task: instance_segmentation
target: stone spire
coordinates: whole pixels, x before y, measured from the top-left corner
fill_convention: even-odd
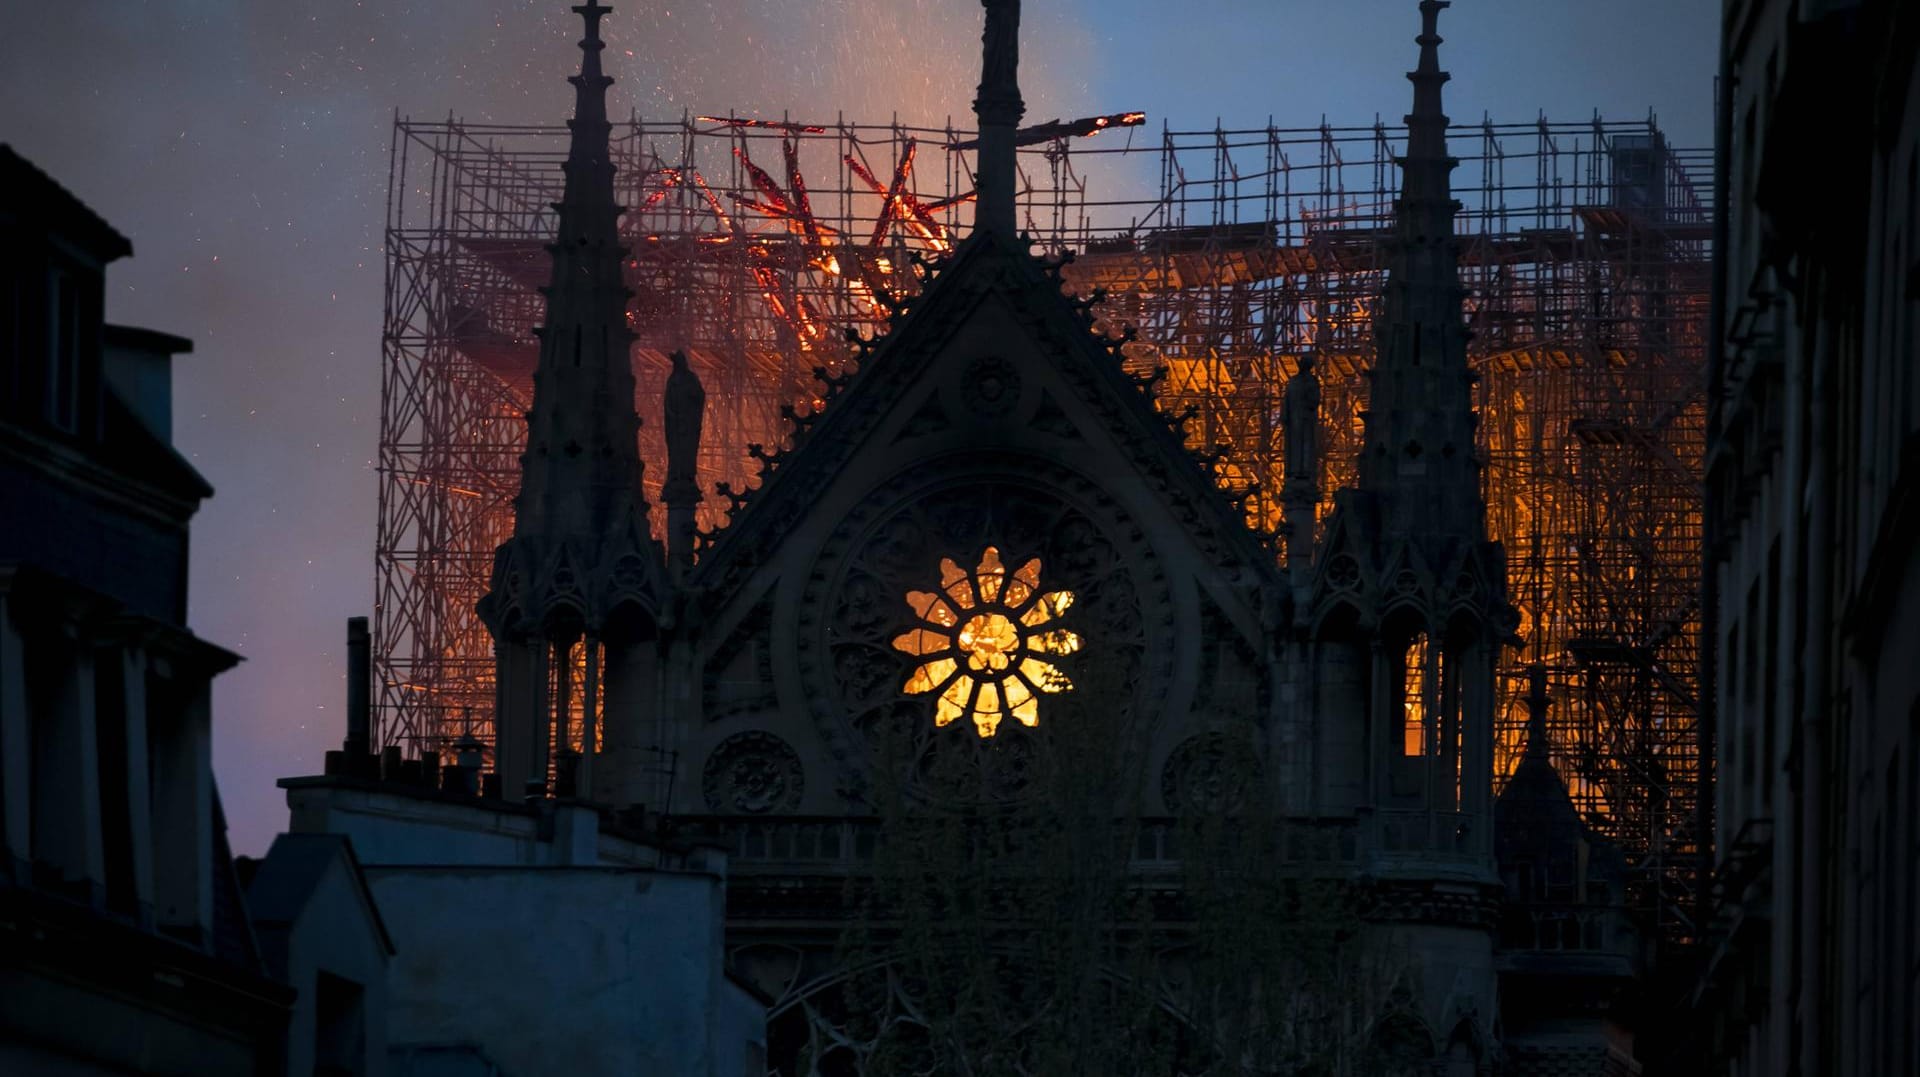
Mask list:
[[[1439,66],[1437,20],[1446,0],[1421,0],[1422,28],[1418,68],[1407,75],[1414,87],[1413,112],[1407,116],[1407,151],[1401,161],[1402,185],[1387,249],[1388,281],[1377,321],[1377,348],[1359,477],[1359,488],[1381,496],[1387,532],[1477,540],[1485,537],[1474,451],[1473,376],[1469,369],[1453,221],[1459,205],[1451,196],[1450,175],[1457,163],[1446,151],[1447,118],[1442,109],[1442,87],[1449,77]]]
[[[585,20],[581,73],[568,79],[576,89],[563,199],[558,205],[558,234],[551,247],[553,273],[536,371],[526,454],[522,459],[522,488],[516,502],[516,537],[599,539],[641,510],[640,475],[630,349],[633,336],[626,322],[627,290],[620,271],[626,254],[615,228],[621,209],[614,200],[605,91],[613,80],[602,73],[599,22],[610,10],[595,1],[572,9]]]
[[[979,131],[976,174],[977,196],[975,208],[976,230],[1012,238],[1018,233],[1015,201],[1016,175],[1016,132],[1025,109],[1017,81],[1020,0],[981,0],[986,13],[983,37],[983,67],[974,105]]]
[[[496,551],[489,592],[477,606],[496,643],[495,754],[503,791],[510,796],[544,794],[551,771],[555,793],[569,795],[590,785],[604,639],[609,669],[621,662],[634,618],[617,616],[623,608],[657,616],[668,591],[660,550],[650,534],[642,491],[627,306],[631,294],[621,276],[626,252],[619,241],[606,98],[612,80],[602,72],[599,21],[612,10],[593,1],[573,8],[585,21],[580,74],[570,78],[576,96],[555,240],[549,247],[553,271],[540,341],[513,536]],[[611,687],[606,699],[609,730],[633,708],[625,695],[617,702]],[[574,698],[575,677],[553,671],[583,670],[578,707]]]

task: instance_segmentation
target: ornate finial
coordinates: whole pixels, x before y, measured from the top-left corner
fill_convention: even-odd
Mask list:
[[[587,61],[597,65],[597,53],[605,46],[599,36],[599,23],[601,18],[611,13],[612,9],[602,5],[596,0],[589,0],[587,4],[574,6],[571,10],[582,16],[585,26],[586,37],[581,43],[583,50],[589,53]]]
[[[1403,199],[1450,199],[1447,178],[1455,163],[1447,154],[1446,133],[1449,121],[1443,110],[1443,87],[1451,76],[1440,67],[1437,48],[1443,41],[1437,30],[1438,13],[1450,6],[1448,0],[1421,0],[1422,32],[1416,39],[1420,52],[1416,69],[1407,76],[1414,86],[1413,109],[1406,119],[1409,131]]]
[[[985,11],[982,74],[974,104],[979,130],[977,172],[976,228],[1012,238],[1016,231],[1015,192],[1015,132],[1025,110],[1017,82],[1020,0],[981,0]]]
[[[1547,689],[1546,667],[1536,663],[1528,667],[1528,691],[1526,702],[1528,711],[1526,744],[1524,750],[1524,759],[1547,762],[1551,747],[1547,723],[1547,716],[1550,699]]]
[[[1416,42],[1422,46],[1420,67],[1424,71],[1438,71],[1437,54],[1437,47],[1443,40],[1437,32],[1437,22],[1440,11],[1450,7],[1450,0],[1422,0],[1420,5],[1423,19],[1422,33]]]
[[[601,54],[605,46],[599,35],[600,20],[613,9],[599,5],[598,0],[590,0],[588,4],[572,7],[573,11],[581,16],[585,25],[585,35],[579,43],[582,54],[581,73],[568,79],[576,88],[576,107],[574,120],[570,125],[575,131],[575,149],[579,148],[579,136],[582,123],[606,123],[605,92],[613,80],[602,73]]]

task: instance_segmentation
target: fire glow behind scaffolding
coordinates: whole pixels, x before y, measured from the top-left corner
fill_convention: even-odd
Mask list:
[[[1503,778],[1520,756],[1527,666],[1547,669],[1555,756],[1587,818],[1633,858],[1649,905],[1679,915],[1695,859],[1698,562],[1711,151],[1670,148],[1654,123],[1598,121],[1454,127],[1455,185],[1491,536],[1504,542],[1524,640],[1505,665],[1495,764]],[[1280,394],[1309,345],[1319,357],[1327,494],[1352,480],[1395,185],[1396,130],[1379,127],[1140,133],[1138,112],[1029,127],[1021,139],[1020,221],[1041,254],[1074,254],[1065,276],[1076,294],[1104,288],[1103,327],[1138,329],[1127,363],[1140,374],[1166,367],[1161,406],[1191,410],[1189,444],[1219,453],[1217,475],[1262,531],[1276,527],[1283,476]],[[710,395],[700,462],[702,528],[717,527],[796,417],[820,407],[820,378],[845,372],[848,330],[879,332],[890,302],[917,287],[911,260],[939,255],[966,233],[972,195],[970,131],[700,117],[616,124],[613,138],[629,263],[641,447],[656,515],[664,449],[658,408],[671,350],[686,348]],[[375,646],[380,741],[417,751],[442,749],[472,723],[484,737],[492,705],[492,646],[473,609],[486,587],[494,548],[509,535],[548,259],[566,130],[402,121],[395,125],[387,241]]]

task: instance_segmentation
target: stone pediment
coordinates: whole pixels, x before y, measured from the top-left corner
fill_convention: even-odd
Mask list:
[[[1100,721],[1139,732],[1143,767],[1154,770],[1208,721],[1262,722],[1274,696],[1265,681],[1271,616],[1287,591],[1274,554],[1155,405],[1148,387],[1121,367],[1120,342],[1096,335],[1086,306],[1062,295],[1058,269],[993,236],[969,239],[897,313],[889,333],[863,348],[857,372],[833,385],[820,415],[796,422],[792,448],[769,456],[762,484],[741,502],[686,578],[685,638],[698,690],[690,695],[687,767],[714,762],[712,790],[686,782],[682,811],[738,812],[738,791],[774,773],[789,746],[805,783],[790,783],[802,814],[856,811],[862,774],[882,728],[954,746],[975,739],[1014,746],[1047,721]],[[970,622],[999,623],[1011,661],[978,675],[942,662],[967,660],[956,633]],[[1058,632],[1031,604],[1064,593]],[[997,684],[997,718],[966,700]],[[936,596],[952,608],[928,613]]]
[[[1146,484],[1206,561],[1246,584],[1279,584],[1273,549],[1249,528],[1229,496],[1213,483],[1201,458],[1186,449],[1178,424],[1155,408],[1150,388],[1122,369],[1118,341],[1095,334],[1087,305],[1062,295],[1059,270],[995,236],[969,238],[893,316],[890,331],[862,349],[859,372],[829,386],[828,405],[819,415],[797,420],[790,450],[768,455],[762,484],[743,499],[689,578],[689,586],[718,598],[734,590],[807,515],[825,489],[856,472],[965,445],[982,449],[998,444],[1045,456],[1048,442],[1082,441],[1107,453],[1106,467],[1125,470]],[[1028,438],[1003,438],[1015,425]]]

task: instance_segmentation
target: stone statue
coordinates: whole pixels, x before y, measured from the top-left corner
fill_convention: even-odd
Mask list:
[[[1314,357],[1309,351],[1300,357],[1298,373],[1287,383],[1283,397],[1285,444],[1285,466],[1288,484],[1303,483],[1309,488],[1317,487],[1319,478],[1319,409],[1321,392],[1317,376],[1313,373]]]
[[[664,431],[667,450],[667,469],[662,498],[669,503],[677,501],[698,501],[700,497],[696,474],[696,464],[703,423],[706,395],[698,376],[691,369],[684,351],[676,351],[671,355],[672,369],[665,383],[664,404]]]

